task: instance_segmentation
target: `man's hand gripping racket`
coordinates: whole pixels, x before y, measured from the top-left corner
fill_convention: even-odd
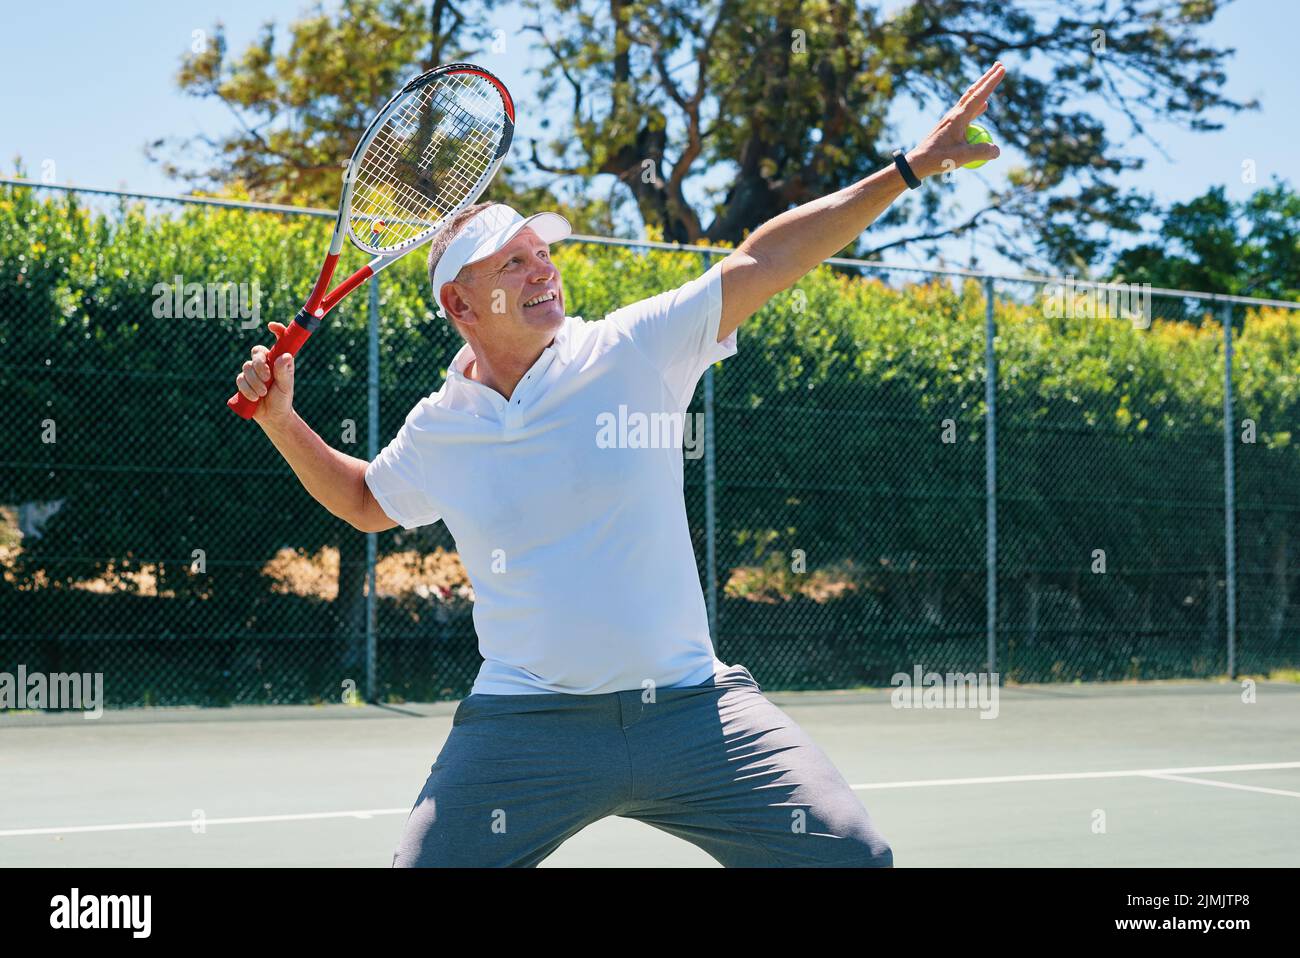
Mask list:
[[[354,289],[411,251],[427,243],[456,213],[477,201],[498,170],[514,136],[515,114],[511,96],[502,82],[483,68],[465,62],[437,67],[409,81],[376,116],[359,141],[345,172],[338,216],[326,258],[308,300],[289,326],[269,324],[278,341],[267,352],[257,349],[236,380],[237,392],[226,404],[244,419],[252,418],[273,387],[279,357],[295,355],[326,314]],[[328,292],[345,236],[375,258]]]

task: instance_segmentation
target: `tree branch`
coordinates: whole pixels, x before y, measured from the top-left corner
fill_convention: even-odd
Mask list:
[[[861,258],[869,258],[889,249],[902,247],[912,243],[930,241],[958,236],[977,225],[978,221],[987,214],[1000,210],[1003,204],[993,203],[976,212],[964,222],[943,230],[901,238],[863,251],[859,254]]]
[[[580,168],[567,168],[553,167],[543,163],[538,155],[536,140],[530,139],[531,155],[531,160],[537,169],[547,173],[564,176],[579,176],[586,175],[586,171]]]

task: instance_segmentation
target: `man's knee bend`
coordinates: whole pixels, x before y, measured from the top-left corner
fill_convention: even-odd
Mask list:
[[[857,842],[859,854],[854,856],[851,860],[845,862],[844,867],[878,868],[893,868],[893,858],[892,847],[882,839],[877,837],[872,840],[866,840]]]
[[[887,844],[875,854],[869,864],[869,867],[886,868],[893,868],[893,858],[892,847]]]

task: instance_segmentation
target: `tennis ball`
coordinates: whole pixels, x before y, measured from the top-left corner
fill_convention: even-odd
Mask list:
[[[967,129],[966,134],[966,141],[971,144],[984,143],[993,143],[992,137],[988,130],[976,124],[970,124]],[[984,165],[988,160],[978,160],[963,164],[964,168],[974,169]]]

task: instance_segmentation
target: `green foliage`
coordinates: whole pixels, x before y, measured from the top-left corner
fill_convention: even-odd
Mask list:
[[[229,475],[192,485],[190,475],[232,464],[242,453],[267,466],[270,461],[247,434],[219,438],[206,405],[217,395],[216,342],[239,339],[230,321],[205,329],[201,320],[155,320],[152,311],[154,283],[169,283],[177,275],[204,282],[231,279],[261,282],[266,309],[287,312],[289,303],[279,278],[291,276],[291,260],[305,261],[304,223],[275,230],[275,224],[224,214],[191,214],[149,221],[140,209],[124,208],[116,221],[91,216],[74,201],[36,204],[28,193],[14,192],[5,198],[1,261],[17,282],[5,283],[3,318],[7,398],[4,458],[25,466],[5,476],[5,500],[67,499],[38,545],[23,551],[26,574],[41,566],[55,585],[104,572],[110,557],[151,556],[175,560],[196,548],[207,548],[214,561],[278,546],[290,527],[270,516],[253,523],[248,498],[235,494],[241,482]],[[42,443],[41,424],[48,418],[56,430],[54,442]],[[61,558],[42,562],[43,551]]]
[[[1143,161],[1125,147],[1170,123],[1198,130],[1217,129],[1219,117],[1254,106],[1223,94],[1230,51],[1212,45],[1211,26],[1223,4],[1215,0],[1186,4],[1141,0],[1121,4],[1064,2],[1024,3],[927,0],[885,5],[821,0],[745,0],[711,4],[688,0],[525,0],[530,25],[546,55],[539,92],[548,109],[548,132],[537,163],[591,195],[611,176],[645,223],[656,225],[669,240],[739,242],[746,232],[790,208],[835,191],[887,165],[904,117],[910,130],[939,120],[974,79],[1000,58],[1010,70],[987,115],[997,142],[1025,160],[1010,170],[973,215],[954,206],[950,185],[935,178],[919,196],[891,207],[881,225],[912,226],[894,245],[960,235],[979,221],[999,227],[1005,254],[1079,272],[1102,257],[1114,232],[1135,232],[1148,201],[1124,181]],[[868,235],[863,254],[876,252]]]
[[[154,701],[338,699],[338,677],[362,674],[356,614],[363,538],[309,499],[260,430],[223,408],[239,366],[270,321],[296,313],[329,232],[327,220],[193,208],[158,216],[131,204],[97,215],[73,199],[40,201],[28,190],[0,191],[0,506],[63,499],[39,539],[26,538],[0,591],[0,619],[8,636],[114,634],[139,654],[143,637],[189,641],[188,692],[144,690]],[[768,655],[770,680],[788,685],[866,681],[902,660],[969,667],[982,653],[984,602],[984,302],[981,287],[938,282],[901,288],[820,268],[771,302],[740,331],[740,354],[717,368],[715,406],[720,586],[742,568],[759,570],[722,594],[720,655]],[[1037,305],[998,300],[1000,555],[1007,659],[1042,677],[1108,674],[1159,638],[1168,669],[1187,668],[1186,645],[1221,647],[1222,511],[1222,363],[1219,328],[1209,321],[1161,323],[1146,331],[1116,319],[1048,319]],[[1300,542],[1300,501],[1285,505],[1300,476],[1299,316],[1293,310],[1244,313],[1236,339],[1238,412],[1258,425],[1258,443],[1240,446],[1242,573],[1261,598],[1242,609],[1243,629],[1276,652],[1297,627],[1287,543]],[[381,276],[380,447],[390,439],[413,404],[438,388],[460,339],[430,308],[424,264],[414,255]],[[298,409],[333,447],[366,458],[366,296],[351,296],[306,347],[298,364]],[[388,674],[380,688],[410,699],[464,691],[476,665],[469,619],[411,595],[378,603]],[[699,256],[568,244],[557,251],[571,313],[591,319],[701,274]],[[177,275],[187,282],[258,284],[263,326],[243,330],[238,319],[156,318],[157,283],[169,290]],[[329,545],[344,553],[338,600],[278,594],[262,570],[280,548],[314,552]],[[73,586],[146,566],[158,569],[158,596],[135,595],[129,582],[102,596]],[[381,553],[452,545],[442,525],[380,537]],[[703,462],[686,464],[687,506],[699,551],[703,551]],[[799,578],[782,571],[798,549],[826,595],[790,594]],[[1093,548],[1106,549],[1116,576],[1086,574]],[[271,688],[272,662],[297,676]],[[1129,637],[1120,656],[1096,635]],[[762,601],[764,575],[786,599]],[[194,571],[193,550],[205,552],[206,572]]]
[[[1185,289],[1264,298],[1300,301],[1300,196],[1284,181],[1254,191],[1247,200],[1230,201],[1221,185],[1188,202],[1174,204],[1164,213],[1157,241],[1128,249],[1118,256],[1113,271],[1116,280],[1173,289]]]
[[[965,0],[913,0],[882,12],[876,5],[822,0],[746,0],[709,4],[678,0],[524,0],[517,33],[502,35],[509,57],[534,37],[544,60],[535,84],[542,137],[526,154],[521,143],[494,187],[495,197],[527,208],[556,207],[583,230],[608,234],[629,202],[641,223],[673,241],[733,242],[790,207],[824,196],[888,165],[902,114],[937,120],[975,78],[1000,57],[1010,68],[988,117],[998,142],[1024,158],[972,214],[953,205],[952,185],[935,179],[921,196],[891,206],[880,225],[913,227],[888,244],[924,247],[989,222],[1003,254],[1081,273],[1102,259],[1114,234],[1137,231],[1150,200],[1125,186],[1127,173],[1143,164],[1122,145],[1150,137],[1160,123],[1213,131],[1223,115],[1256,106],[1223,94],[1230,51],[1207,43],[1221,0],[1172,5],[1160,0],[1080,5],[1062,0],[1036,5]],[[334,206],[340,169],[368,118],[407,75],[442,62],[479,55],[489,64],[504,51],[488,41],[486,14],[497,2],[414,4],[389,0],[347,0],[328,12],[319,4],[281,33],[271,25],[243,52],[229,52],[219,23],[205,49],[186,54],[177,80],[183,92],[224,103],[238,120],[223,137],[154,142],[150,149],[170,172],[206,189],[279,202]],[[196,170],[179,161],[203,152],[209,164]]]
[[[222,24],[216,24],[201,50],[185,54],[176,82],[185,94],[222,103],[238,121],[223,137],[157,138],[146,150],[167,172],[199,189],[240,198],[330,208],[338,203],[343,169],[370,118],[410,76],[443,63],[476,58],[490,39],[487,16],[498,0],[484,0],[474,8],[437,0],[427,5],[383,0],[348,0],[331,11],[318,6],[280,32],[270,23],[243,53],[229,51]],[[545,184],[524,181],[517,151],[505,161],[485,198],[530,210],[548,208],[564,214],[579,231],[609,232],[609,204],[586,198],[578,205],[554,194]],[[195,157],[202,157],[207,165],[194,167]]]
[[[219,21],[199,49],[186,52],[176,81],[183,93],[223,103],[237,119],[236,128],[219,139],[157,140],[148,147],[169,173],[224,193],[282,203],[329,207],[337,206],[342,170],[371,117],[412,74],[463,58],[487,35],[483,16],[496,0],[479,0],[477,14],[468,16],[444,0],[429,5],[388,0],[347,0],[329,12],[320,3],[290,25],[285,37],[269,22],[254,43],[241,53],[231,55]],[[191,157],[205,153],[210,164],[202,170],[179,165],[179,157]]]

